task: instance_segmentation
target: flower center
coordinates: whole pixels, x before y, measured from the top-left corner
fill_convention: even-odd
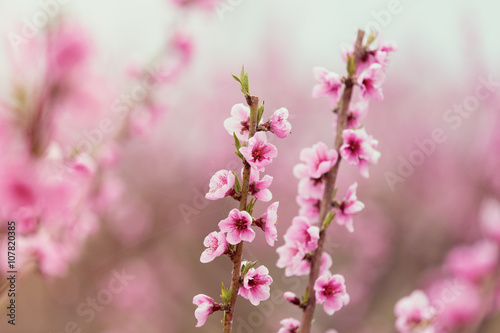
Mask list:
[[[243,230],[247,229],[247,224],[245,219],[237,219],[235,222],[235,229],[240,230],[240,231]]]

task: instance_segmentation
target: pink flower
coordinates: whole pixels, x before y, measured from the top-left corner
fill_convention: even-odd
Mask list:
[[[248,212],[244,211],[240,211],[237,209],[232,209],[229,214],[228,218],[225,219],[219,222],[219,227],[222,232],[227,232],[227,240],[229,244],[236,245],[242,241],[246,241],[251,242],[255,237],[255,232],[250,228],[252,223],[252,218]]]
[[[240,103],[241,104],[236,104],[232,107],[231,112],[231,117],[226,119],[224,122],[224,126],[225,128],[231,136],[235,133],[239,140],[244,141],[248,140],[250,110],[248,107]]]
[[[225,170],[219,170],[211,177],[209,187],[209,191],[205,197],[210,200],[215,200],[223,198],[228,195],[230,191],[233,187],[235,183],[235,175],[231,171]]]
[[[300,197],[308,199],[308,198],[321,199],[323,196],[324,188],[324,184],[323,177],[317,178],[311,178],[309,175],[309,168],[306,164],[300,163],[295,165],[293,170],[295,177],[299,179],[298,192]]]
[[[337,223],[340,225],[344,225],[350,232],[354,232],[353,224],[353,220],[352,216],[357,213],[364,209],[364,204],[357,200],[356,189],[357,191],[357,183],[354,183],[348,188],[346,196],[344,200],[340,202],[336,216]]]
[[[290,240],[287,235],[284,235],[285,244],[278,248],[276,252],[278,253],[279,257],[277,264],[276,264],[278,268],[285,268],[285,276],[302,276],[310,273],[310,262],[306,258],[307,251],[304,242]],[[326,272],[332,265],[332,261],[331,257],[327,252],[323,252],[321,260],[320,271],[320,275]]]
[[[268,188],[271,184],[274,178],[266,174],[262,179],[259,180],[259,170],[252,168],[250,174],[249,193],[253,195],[260,200],[264,202],[269,202],[272,198],[272,193]]]
[[[204,246],[208,248],[202,252],[200,260],[203,263],[207,263],[213,261],[217,257],[223,254],[226,250],[228,246],[228,243],[224,234],[224,233],[215,231],[208,234],[204,240]]]
[[[368,169],[368,164],[373,164],[377,163],[381,153],[374,149],[378,146],[378,141],[374,139],[366,133],[365,128],[355,130],[347,129],[343,131],[343,138],[344,142],[340,149],[340,154],[343,159],[345,159],[348,164],[353,165],[357,165],[360,172],[363,177],[368,178],[369,174]]]
[[[365,98],[370,97],[376,100],[383,100],[383,95],[381,85],[385,78],[385,74],[381,65],[377,63],[372,64],[365,70],[359,75],[357,82],[360,87],[362,97]]]
[[[481,227],[483,232],[485,236],[500,243],[500,203],[493,199],[488,199],[483,202],[481,207],[480,216]]]
[[[329,103],[332,107],[337,105],[338,101],[339,102],[342,91],[343,84],[340,76],[336,73],[327,71],[324,67],[313,67],[313,73],[314,77],[319,83],[313,87],[312,98],[317,98],[321,97],[326,96],[328,97]]]
[[[306,250],[304,244],[296,241],[290,240],[285,234],[284,238],[285,240],[285,244],[277,248],[276,252],[279,254],[279,258],[276,264],[278,268],[285,268],[285,275],[289,276],[298,275],[296,276],[304,275],[308,274],[309,270],[309,262],[305,260]]]
[[[270,296],[270,286],[274,280],[268,275],[269,273],[268,269],[263,265],[256,268],[250,268],[248,272],[244,275],[243,283],[238,292],[241,296],[249,300],[255,306],[259,305],[260,301],[267,300]]]
[[[278,216],[277,213],[279,202],[275,202],[267,208],[266,212],[254,223],[261,228],[265,233],[265,237],[267,242],[270,246],[274,246],[274,243],[277,239],[277,231],[276,226]]]
[[[304,198],[300,196],[297,196],[296,199],[297,204],[300,206],[299,213],[299,215],[307,217],[312,222],[317,222],[317,220],[319,216],[319,212],[321,203],[321,199],[309,198]]]
[[[290,134],[291,130],[291,125],[288,121],[289,111],[285,108],[281,108],[276,110],[271,117],[270,121],[271,125],[271,129],[278,138],[285,138]]]
[[[365,100],[361,100],[356,103],[351,103],[349,107],[348,113],[347,124],[346,129],[356,129],[362,126],[362,121],[365,117],[368,110],[368,102]],[[337,125],[337,117],[335,117],[332,126],[334,131],[336,131]]]
[[[455,275],[473,282],[481,279],[487,276],[493,272],[497,266],[499,255],[499,250],[497,244],[486,240],[482,240],[470,246],[459,246],[452,249],[449,253],[446,260],[446,267]]]
[[[305,148],[301,150],[300,156],[300,160],[305,163],[309,170],[309,176],[313,178],[320,178],[324,174],[328,172],[335,164],[337,162],[338,156],[337,152],[334,149],[328,150],[328,147],[323,142],[319,142],[311,148]]]
[[[304,244],[306,251],[314,251],[318,247],[319,233],[319,228],[316,226],[312,226],[307,218],[302,216],[298,216],[293,218],[292,224],[287,231],[286,234],[289,239],[293,241],[301,242]]]
[[[323,304],[324,311],[329,315],[333,315],[336,311],[340,310],[343,306],[348,304],[350,299],[347,293],[345,285],[345,280],[343,276],[337,274],[332,276],[328,273],[319,277],[316,281],[314,287],[316,300],[318,304]]]
[[[300,305],[301,303],[300,299],[299,299],[295,293],[288,291],[286,292],[284,292],[283,297],[289,302],[295,305]]]
[[[301,323],[299,320],[292,318],[288,318],[280,321],[280,325],[283,326],[279,329],[278,333],[297,333]]]
[[[456,332],[475,321],[479,316],[484,300],[478,287],[474,284],[465,280],[455,278],[453,279],[441,279],[434,282],[429,289],[429,294],[430,302],[435,311],[435,317],[432,321],[431,329],[435,325],[438,329],[434,332]]]
[[[416,290],[409,296],[402,298],[396,303],[394,311],[397,317],[396,326],[397,330],[401,333],[431,333],[435,332],[432,323],[436,311],[429,303],[429,301],[425,293],[419,290]]]
[[[193,297],[193,304],[197,306],[197,308],[195,311],[195,316],[198,321],[196,327],[200,327],[204,325],[209,315],[216,311],[220,310],[220,305],[213,300],[213,299],[206,295],[202,294],[199,294]]]
[[[273,158],[277,157],[277,150],[275,146],[267,142],[267,138],[264,132],[257,132],[253,137],[248,140],[248,145],[245,147],[241,147],[239,151],[245,157],[246,161],[250,164],[252,168],[256,168],[260,171],[264,171],[264,167],[272,163]]]

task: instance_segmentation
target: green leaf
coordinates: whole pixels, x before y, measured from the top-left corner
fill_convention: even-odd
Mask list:
[[[328,228],[336,214],[335,210],[334,212],[330,211],[325,218],[325,221],[324,219],[322,229],[324,230]]]
[[[261,120],[264,110],[264,101],[262,105],[258,110],[257,119],[257,124],[259,124]]]
[[[367,41],[365,46],[368,47],[369,47],[371,43],[373,43],[377,37],[378,33],[375,31],[371,31],[369,36],[368,37]]]
[[[249,93],[249,84],[248,73],[244,73],[244,76],[241,78],[242,82],[242,90],[245,95],[248,95]]]
[[[348,55],[347,58],[347,71],[350,76],[354,75],[355,74],[355,70],[354,59],[352,56]]]
[[[223,282],[222,281],[221,292],[221,298],[225,304],[228,304],[230,301],[231,293],[230,288],[228,291],[225,287]]]
[[[257,200],[257,198],[255,198],[250,201],[250,202],[247,206],[246,211],[251,215],[253,214],[253,210],[256,202]]]
[[[233,136],[235,145],[238,150],[241,148],[241,144],[238,138],[235,133],[236,132],[233,132]]]
[[[233,173],[235,177],[235,181],[234,188],[237,193],[240,193],[241,191],[241,186],[238,176],[233,171]]]
[[[244,163],[246,160],[243,155],[242,155],[238,149],[236,151],[235,149],[235,153]]]
[[[232,76],[235,80],[241,84],[241,82],[240,78],[239,78],[233,74],[232,75]]]
[[[240,79],[244,79],[243,78],[245,74],[244,65],[242,65],[242,67],[240,75]]]
[[[333,192],[332,197],[332,202],[335,198],[338,190],[338,187],[336,187]]]
[[[302,303],[304,304],[308,302],[310,296],[309,292],[309,288],[307,287],[306,286],[305,294],[306,295],[302,296]]]
[[[241,271],[242,276],[245,276],[250,269],[254,267],[257,263],[257,261],[252,261],[254,262],[248,262],[242,266]]]

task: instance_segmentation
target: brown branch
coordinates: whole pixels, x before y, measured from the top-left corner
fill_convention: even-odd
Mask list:
[[[319,222],[321,227],[320,238],[318,241],[318,247],[311,258],[310,272],[308,285],[309,293],[309,299],[303,311],[302,321],[299,331],[301,333],[310,333],[316,304],[314,288],[315,282],[319,276],[321,261],[326,235],[324,220],[331,208],[331,203],[341,159],[339,154],[336,164],[327,172],[325,189],[321,203],[319,215]],[[343,92],[338,116],[337,129],[335,144],[335,149],[338,152],[343,143],[342,134],[347,125],[347,120],[349,105],[351,100],[354,84],[355,86],[355,70],[345,79],[345,88]],[[363,44],[364,30],[358,30],[354,54],[354,70],[356,68],[363,50]]]
[[[236,250],[232,259],[233,263],[231,286],[231,295],[227,310],[224,312],[223,333],[230,333],[231,331],[236,300],[241,283],[241,266],[243,250],[243,240],[240,243],[236,245]],[[256,133],[258,108],[259,100],[257,96],[245,95],[246,99],[250,109],[249,140]],[[249,184],[251,167],[245,160],[244,167],[239,211],[246,211],[249,188]]]

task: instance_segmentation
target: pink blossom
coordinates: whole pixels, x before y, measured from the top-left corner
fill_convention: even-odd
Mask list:
[[[272,198],[272,193],[268,188],[271,184],[274,178],[266,174],[262,179],[259,179],[259,170],[252,168],[250,174],[249,193],[253,195],[260,200],[264,202],[269,202]]]
[[[346,129],[356,129],[362,126],[362,122],[365,117],[368,110],[368,102],[365,100],[361,100],[356,103],[351,103],[349,106]],[[335,117],[332,126],[335,132],[337,128],[337,117]]]
[[[198,321],[196,327],[200,327],[204,325],[209,315],[216,311],[220,310],[220,305],[213,300],[213,299],[206,295],[202,294],[199,294],[193,297],[193,304],[197,306],[197,308],[195,311],[195,316]]]
[[[482,204],[480,214],[480,221],[482,230],[485,236],[500,243],[500,203],[493,199],[486,199]]]
[[[281,328],[279,329],[278,333],[297,333],[301,323],[299,320],[292,318],[287,318],[280,321]]]
[[[347,129],[343,131],[343,138],[344,142],[340,149],[340,154],[343,159],[345,159],[348,164],[353,165],[357,165],[360,172],[363,177],[368,178],[369,174],[368,169],[368,164],[373,164],[377,163],[380,157],[380,152],[374,149],[378,146],[378,141],[374,139],[366,133],[365,128],[355,130]]]
[[[383,95],[381,85],[385,78],[385,74],[381,65],[377,63],[372,64],[365,70],[359,75],[357,82],[360,87],[362,97],[365,98],[370,97],[376,100],[383,100]]]
[[[287,236],[290,240],[304,243],[306,251],[314,251],[318,247],[319,233],[319,228],[316,226],[312,226],[308,219],[302,216],[293,217],[292,224],[288,229],[286,233]]]
[[[339,225],[344,225],[350,232],[354,232],[353,224],[353,220],[352,216],[357,213],[364,209],[364,205],[362,202],[357,200],[356,189],[357,191],[357,183],[354,183],[348,188],[346,196],[340,203],[336,216],[336,220]]]
[[[277,248],[276,252],[279,254],[279,258],[276,264],[278,268],[285,268],[285,276],[292,276],[296,275],[299,276],[308,274],[309,270],[310,263],[305,259],[306,251],[305,247],[303,243],[290,240],[285,234],[284,238],[285,240],[285,244]]]
[[[301,303],[300,299],[299,299],[295,293],[288,291],[286,292],[284,292],[283,297],[289,302],[295,305],[300,305]]]
[[[436,309],[436,317],[433,322],[440,330],[437,332],[454,332],[473,322],[479,317],[483,301],[480,291],[476,285],[465,280],[456,278],[454,279],[445,279],[437,280],[429,289],[429,296],[431,300],[431,305]]]
[[[302,276],[310,273],[310,261],[306,259],[307,250],[304,243],[302,242],[291,240],[285,234],[285,244],[278,248],[277,251],[279,258],[277,264],[276,264],[278,268],[285,268],[285,276]],[[332,261],[331,257],[327,252],[323,252],[321,260],[320,270],[320,274],[325,273],[332,265]]]
[[[486,240],[482,240],[470,246],[459,246],[452,249],[449,253],[446,260],[446,267],[455,275],[471,281],[477,281],[487,276],[493,272],[497,265],[499,256],[498,244]]]
[[[276,110],[271,117],[270,121],[271,125],[271,129],[278,138],[285,138],[290,134],[291,130],[291,125],[288,121],[289,111],[285,108],[281,108]]]
[[[277,213],[279,202],[275,202],[267,208],[266,212],[256,221],[256,225],[260,227],[265,233],[265,237],[267,242],[270,246],[274,246],[274,242],[277,241],[277,232],[276,225],[278,217]]]
[[[269,272],[266,267],[262,265],[257,268],[250,268],[243,278],[243,283],[238,292],[241,296],[249,300],[253,305],[257,306],[262,301],[267,300],[270,296],[270,286],[274,280],[269,276]]]
[[[242,241],[246,241],[251,242],[255,237],[255,232],[250,228],[252,223],[252,218],[248,212],[244,211],[240,211],[237,209],[232,209],[229,214],[228,218],[225,219],[219,222],[219,227],[222,232],[227,232],[227,240],[230,244],[235,245]]]
[[[339,102],[342,91],[343,84],[341,78],[338,74],[329,71],[322,67],[313,67],[313,73],[314,77],[319,83],[313,87],[312,98],[317,98],[327,96],[329,103],[332,107],[337,105],[338,101]]]
[[[264,167],[272,163],[273,158],[277,157],[277,150],[275,146],[267,142],[267,138],[264,132],[257,132],[253,137],[248,140],[248,146],[240,148],[240,152],[251,166],[252,168],[256,168],[260,171],[264,171]]]
[[[250,109],[246,106],[241,103],[240,104],[236,104],[232,107],[231,112],[231,117],[226,119],[224,122],[224,126],[225,128],[231,136],[235,133],[239,140],[244,141],[248,140],[249,123],[250,113]]]
[[[200,260],[203,263],[207,263],[213,261],[217,257],[221,255],[226,251],[228,244],[224,233],[215,231],[208,234],[204,240],[204,246],[208,248],[203,251]]]
[[[350,298],[346,291],[345,280],[343,276],[337,274],[332,276],[328,273],[319,277],[316,281],[314,287],[316,300],[318,304],[323,304],[324,311],[329,315],[333,315],[337,311],[349,303]]]
[[[309,198],[304,198],[300,196],[296,196],[296,201],[300,207],[299,211],[299,215],[307,217],[312,222],[317,222],[317,220],[319,216],[319,212],[321,203],[321,199]]]
[[[416,290],[409,296],[403,298],[398,301],[395,306],[394,311],[397,317],[396,326],[397,330],[401,333],[434,333],[435,331],[432,323],[436,311],[430,304],[428,299],[425,293],[419,290]]]
[[[298,192],[300,197],[308,199],[308,198],[321,199],[323,195],[325,183],[323,177],[318,178],[314,178],[310,177],[309,168],[306,164],[300,163],[295,165],[293,170],[295,177],[299,179]]]
[[[225,170],[219,170],[211,177],[209,187],[209,191],[205,197],[210,200],[215,200],[223,198],[228,195],[230,191],[233,187],[235,183],[235,175],[231,171]]]
[[[305,148],[301,150],[300,156],[300,160],[304,162],[308,168],[309,176],[313,178],[320,178],[324,174],[328,172],[335,164],[337,162],[338,156],[337,152],[334,149],[328,150],[328,147],[323,142],[319,142],[310,148]]]

